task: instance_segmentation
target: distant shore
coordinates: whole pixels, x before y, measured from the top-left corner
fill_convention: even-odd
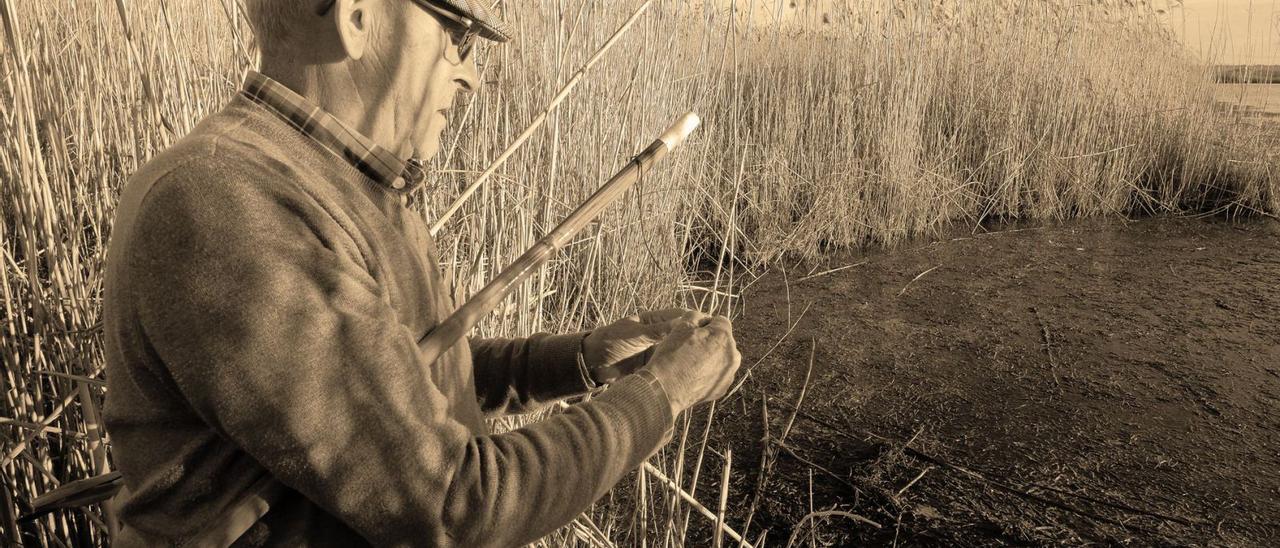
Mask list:
[[[1270,84],[1280,83],[1280,65],[1219,65],[1214,68],[1216,81],[1220,83],[1247,83]]]

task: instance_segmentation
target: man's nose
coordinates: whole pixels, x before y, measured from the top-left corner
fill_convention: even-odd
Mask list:
[[[458,84],[461,90],[466,93],[471,93],[477,91],[479,84],[479,76],[477,67],[473,56],[468,56],[463,62],[456,66],[455,70],[452,76],[454,81]]]

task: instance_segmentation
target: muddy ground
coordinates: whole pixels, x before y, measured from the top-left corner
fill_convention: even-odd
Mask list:
[[[733,448],[731,523],[740,527],[751,513],[750,539],[768,528],[768,545],[785,545],[793,534],[801,545],[999,545],[1094,544],[1267,546],[1280,539],[1280,222],[1236,224],[1192,219],[1090,221],[949,237],[937,242],[773,271],[747,289],[735,330],[747,375],[739,390],[719,405],[709,448]],[[803,389],[804,395],[790,432],[778,443]],[[719,457],[711,453],[706,467],[717,471]],[[804,519],[812,510],[837,512]]]

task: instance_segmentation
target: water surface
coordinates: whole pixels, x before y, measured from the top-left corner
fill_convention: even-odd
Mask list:
[[[1242,109],[1248,114],[1267,117],[1280,117],[1280,84],[1218,84],[1215,88],[1215,98],[1223,107]]]

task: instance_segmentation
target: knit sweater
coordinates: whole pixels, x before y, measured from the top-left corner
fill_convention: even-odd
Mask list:
[[[662,388],[636,375],[620,379],[600,395],[517,430],[492,435],[484,418],[529,411],[588,388],[575,361],[582,335],[535,335],[525,339],[468,340],[430,364],[423,360],[417,341],[455,308],[437,266],[436,250],[423,221],[392,193],[261,105],[239,96],[142,168],[126,184],[107,256],[104,311],[108,391],[106,418],[116,462],[129,493],[120,507],[127,537],[148,544],[181,544],[219,520],[258,481],[270,477],[288,489],[237,543],[243,545],[338,545],[507,546],[529,543],[569,522],[669,439],[674,417]]]

